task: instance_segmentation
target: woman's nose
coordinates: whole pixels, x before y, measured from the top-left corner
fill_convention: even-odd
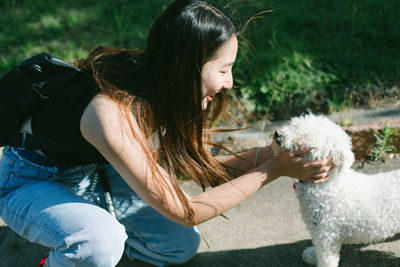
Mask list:
[[[229,77],[225,82],[223,87],[225,88],[223,89],[228,89],[228,90],[232,88],[233,84],[233,78],[231,74]]]

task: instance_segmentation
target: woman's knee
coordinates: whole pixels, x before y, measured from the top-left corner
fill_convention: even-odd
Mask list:
[[[123,255],[125,243],[127,237],[124,226],[114,219],[111,219],[106,222],[93,221],[92,224],[85,227],[61,240],[52,251],[49,260],[49,266],[82,266],[89,267],[94,266],[98,267],[102,266],[107,267],[116,265]]]
[[[190,229],[192,230],[186,231],[185,236],[180,238],[181,239],[176,240],[176,242],[180,242],[179,247],[176,251],[171,263],[174,264],[181,264],[185,263],[194,257],[198,250],[200,243],[201,238],[197,228],[194,227]]]
[[[171,232],[161,236],[159,235],[153,236],[149,239],[145,240],[140,237],[134,236],[127,241],[128,246],[127,253],[130,258],[138,258],[145,261],[148,261],[153,264],[162,266],[180,264],[185,263],[195,256],[199,247],[201,238],[197,228],[191,227],[192,228],[185,227],[178,231]]]

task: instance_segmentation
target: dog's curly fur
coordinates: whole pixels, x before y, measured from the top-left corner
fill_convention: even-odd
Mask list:
[[[326,117],[309,114],[294,118],[280,130],[282,137],[282,143],[279,149],[286,149],[293,150],[300,147],[308,147],[313,149],[305,155],[310,159],[320,159],[333,158],[334,166],[329,175],[329,180],[323,184],[300,183],[296,189],[296,194],[299,201],[302,216],[311,234],[314,247],[306,248],[303,253],[303,258],[307,263],[321,267],[331,267],[338,266],[340,249],[342,244],[367,243],[379,242],[400,232],[400,169],[394,171],[369,175],[357,172],[350,168],[354,161],[354,155],[351,149],[351,139],[341,128]],[[279,153],[275,148],[275,153]]]

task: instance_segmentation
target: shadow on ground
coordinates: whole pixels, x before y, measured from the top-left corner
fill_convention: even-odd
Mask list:
[[[282,267],[286,266],[301,267],[305,267],[310,265],[305,264],[301,258],[301,254],[304,248],[312,245],[310,240],[305,240],[287,244],[283,244],[257,248],[253,249],[246,249],[212,252],[200,253],[193,259],[183,266],[192,267],[221,266],[230,266],[245,267],[249,266],[260,267]],[[341,251],[341,256],[340,267],[389,267],[400,266],[400,258],[396,257],[391,253],[375,250],[361,250],[365,245],[344,245]]]
[[[308,266],[302,261],[301,256],[303,249],[311,245],[311,240],[304,240],[293,243],[269,246],[251,249],[239,249],[235,250],[199,253],[190,261],[181,267],[194,267],[229,266],[246,267],[250,266],[257,267],[285,267],[289,266],[298,267],[304,267]],[[37,266],[39,259],[48,254],[48,249],[39,245],[32,244],[15,234],[12,230],[7,227],[0,227],[1,250],[3,255],[7,255],[0,264],[0,266],[15,266],[24,267]],[[373,267],[387,267],[400,266],[400,259],[396,257],[391,253],[375,250],[362,250],[364,245],[346,245],[342,247],[340,267],[362,267],[366,266]],[[125,255],[117,266],[122,267],[135,266],[140,267],[153,266],[145,263],[136,261],[132,262]]]

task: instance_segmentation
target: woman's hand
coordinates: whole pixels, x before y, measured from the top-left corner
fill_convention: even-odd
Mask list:
[[[272,175],[277,178],[280,176],[287,176],[295,178],[309,182],[315,184],[324,182],[328,179],[328,175],[333,165],[333,159],[318,160],[314,160],[314,161],[298,156],[304,153],[309,152],[312,148],[306,148],[293,151],[281,151],[280,154],[271,159],[268,163],[271,167],[272,171]]]

